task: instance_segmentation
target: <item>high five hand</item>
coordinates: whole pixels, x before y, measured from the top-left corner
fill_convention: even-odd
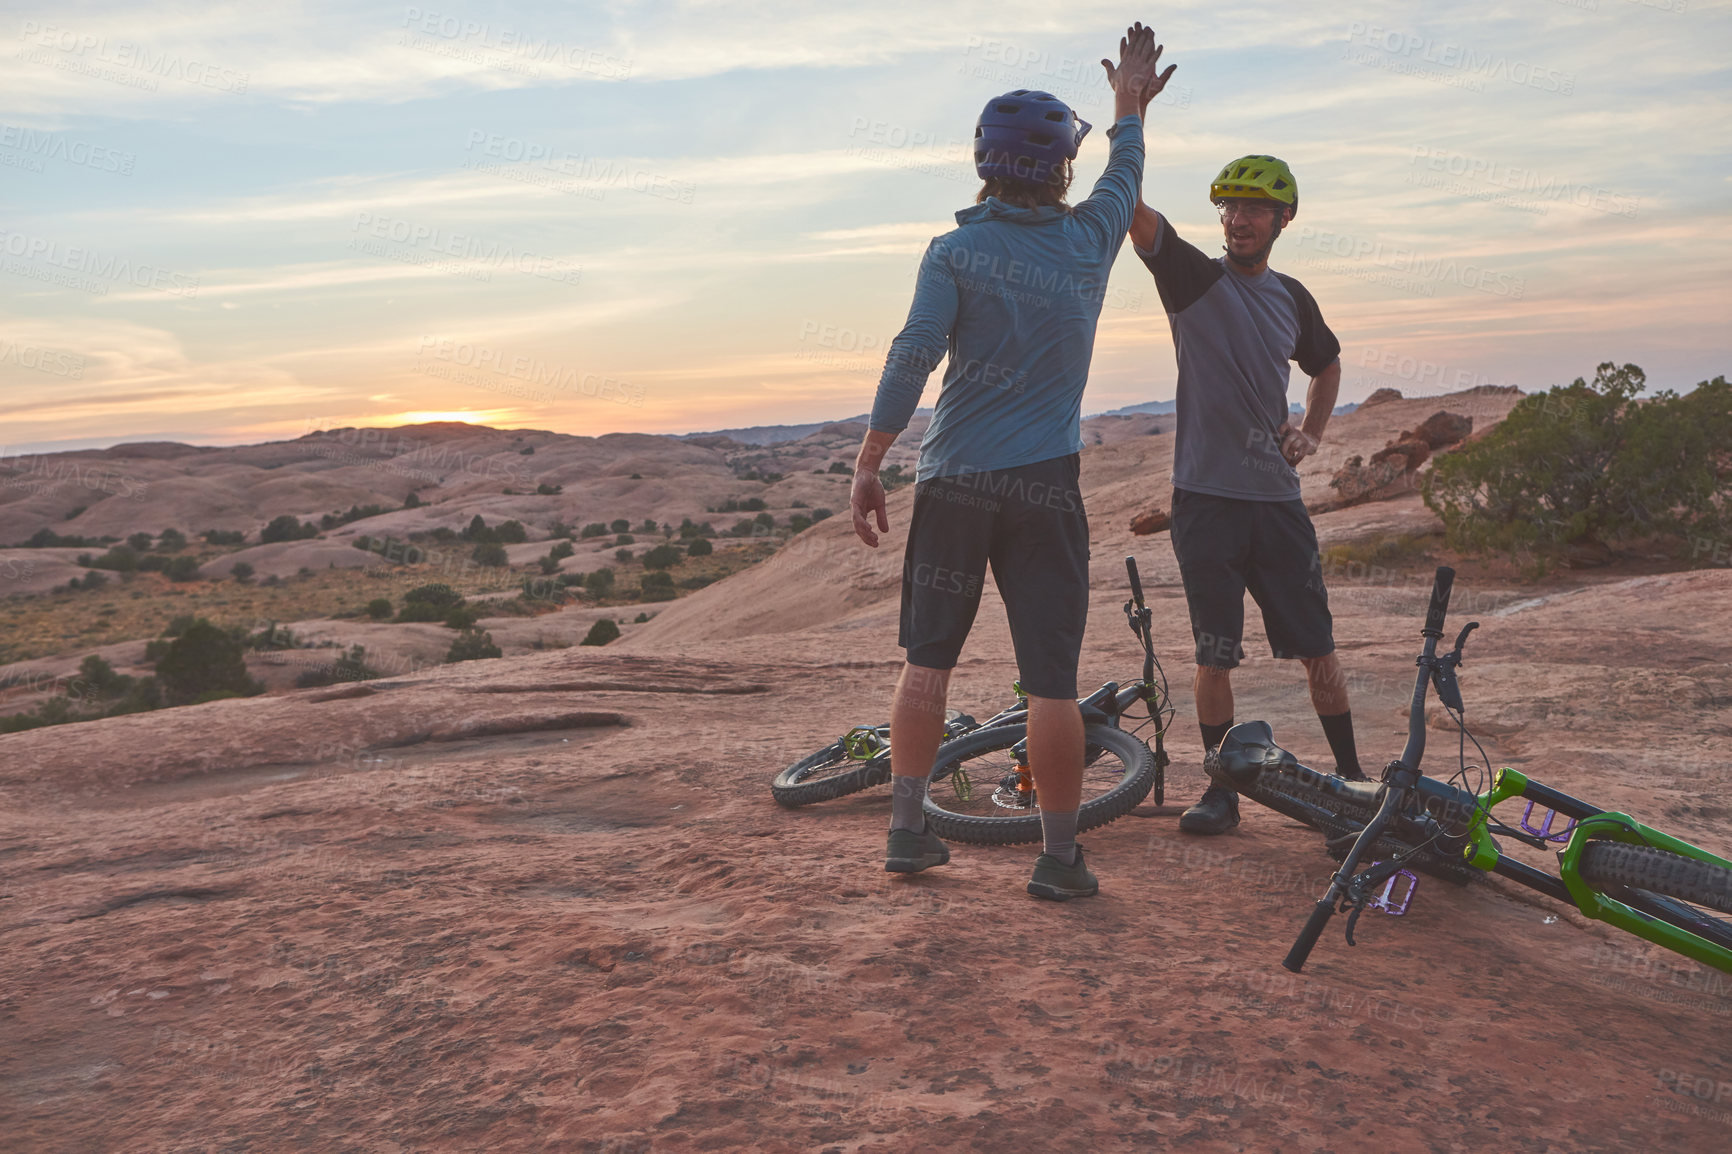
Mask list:
[[[1120,59],[1116,68],[1108,58],[1101,61],[1115,93],[1128,94],[1136,99],[1142,111],[1146,111],[1148,103],[1162,90],[1176,69],[1176,65],[1169,65],[1164,72],[1158,71],[1158,63],[1165,46],[1156,43],[1154,31],[1138,22],[1129,28],[1120,45]]]

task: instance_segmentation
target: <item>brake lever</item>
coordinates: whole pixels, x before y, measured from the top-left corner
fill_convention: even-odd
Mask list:
[[[1452,651],[1458,665],[1461,663],[1461,657],[1465,643],[1470,633],[1478,627],[1480,623],[1476,621],[1470,621],[1460,632],[1457,637]]]

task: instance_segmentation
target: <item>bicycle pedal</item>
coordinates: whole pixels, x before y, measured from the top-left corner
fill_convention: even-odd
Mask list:
[[[1553,821],[1559,816],[1556,810],[1546,810],[1543,823],[1536,829],[1529,821],[1537,803],[1529,800],[1520,822],[1521,829],[1534,836],[1549,842],[1565,842],[1578,823],[1575,819],[1569,819],[1567,826],[1555,835],[1552,830]]]
[[[1367,902],[1368,908],[1376,909],[1390,916],[1403,916],[1407,913],[1417,887],[1418,879],[1414,873],[1405,869],[1401,869],[1387,879],[1379,893],[1370,896]],[[1400,879],[1406,879],[1406,886],[1399,899],[1394,896],[1397,884]]]

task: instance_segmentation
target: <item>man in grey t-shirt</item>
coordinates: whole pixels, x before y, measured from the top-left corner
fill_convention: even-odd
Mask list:
[[[1298,657],[1305,666],[1312,700],[1342,775],[1361,779],[1344,677],[1337,659],[1315,531],[1302,502],[1295,465],[1318,447],[1336,400],[1340,375],[1339,346],[1310,293],[1295,279],[1267,268],[1273,242],[1297,211],[1297,183],[1284,161],[1255,154],[1227,164],[1211,185],[1210,199],[1220,208],[1226,256],[1212,259],[1177,236],[1168,220],[1139,201],[1131,233],[1137,252],[1151,271],[1171,325],[1178,359],[1177,424],[1173,478],[1172,543],[1180,564],[1196,645],[1196,710],[1206,749],[1214,749],[1234,722],[1230,671],[1241,661],[1245,592],[1259,604],[1274,657]],[[1238,823],[1236,794],[1213,785],[1180,819],[1182,831],[1222,833]],[[1289,361],[1311,377],[1303,421],[1296,427],[1288,416]]]

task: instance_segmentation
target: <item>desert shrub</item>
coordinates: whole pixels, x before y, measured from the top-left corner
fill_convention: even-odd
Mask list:
[[[790,508],[805,509],[809,508],[808,503],[799,499],[795,499],[790,502]]]
[[[679,550],[667,544],[662,544],[647,550],[642,556],[642,563],[646,569],[663,570],[670,568],[683,560],[683,556]]]
[[[805,515],[795,514],[790,516],[789,521],[789,527],[792,533],[796,534],[804,531],[812,525],[811,519]]]
[[[283,514],[273,519],[260,532],[260,543],[272,543],[312,538],[317,536],[319,531],[314,524],[301,522],[291,514]]]
[[[427,531],[426,536],[437,543],[451,543],[459,539],[457,533],[448,527],[440,526]]]
[[[375,679],[382,675],[364,664],[364,646],[356,644],[327,665],[317,666],[303,671],[296,677],[295,686],[304,688]]]
[[[546,575],[550,576],[558,572],[559,566],[559,560],[551,553],[538,559],[538,564],[542,573]]]
[[[452,610],[463,605],[464,598],[447,584],[435,583],[414,588],[405,593],[395,621],[401,623],[424,622],[444,622]]]
[[[228,632],[203,619],[197,619],[174,639],[156,665],[156,674],[164,699],[172,705],[219,699],[223,696],[245,696],[262,692],[263,687],[249,676],[246,670],[241,643]]]
[[[513,519],[502,523],[494,529],[494,539],[502,544],[519,544],[527,541],[527,531],[521,522]]]
[[[97,570],[93,569],[86,572],[81,579],[76,577],[69,580],[69,587],[75,589],[95,590],[104,587],[108,582],[107,575]]]
[[[423,503],[416,492],[412,491],[406,495],[402,508],[407,509],[412,509],[418,507]]]
[[[452,608],[447,611],[442,621],[447,627],[459,630],[466,630],[472,628],[481,615],[480,610],[471,604],[464,604]]]
[[[589,592],[598,596],[604,596],[611,592],[615,579],[614,569],[609,568],[601,568],[588,574],[584,582],[585,587]]]
[[[389,598],[379,597],[369,601],[366,607],[366,612],[368,616],[376,620],[381,620],[391,617],[394,608]]]
[[[492,567],[500,567],[505,566],[510,562],[505,547],[501,544],[489,542],[475,545],[471,552],[471,558],[476,564]]]
[[[174,528],[165,528],[158,536],[157,549],[164,552],[177,552],[187,546],[187,540],[186,535]]]
[[[614,545],[630,545],[635,543],[635,536],[629,533],[622,533],[617,535],[614,541]]]
[[[208,529],[199,534],[207,543],[214,546],[237,546],[243,544],[245,540],[245,533],[239,530],[231,531]]]
[[[197,558],[189,555],[183,555],[172,558],[164,568],[164,572],[168,579],[175,582],[189,582],[197,579],[199,566]],[[244,561],[236,566],[247,565]]]
[[[464,629],[453,641],[445,657],[446,663],[454,663],[472,660],[498,658],[502,657],[502,651],[494,642],[489,632],[472,629]]]
[[[852,466],[843,461],[835,461],[830,463],[827,470],[829,474],[846,475],[851,475],[854,470]]]
[[[563,491],[563,486],[558,484],[551,484],[546,482],[542,482],[538,484],[536,491],[537,495],[560,495]]]
[[[736,537],[749,537],[753,534],[754,522],[750,519],[740,519],[729,529],[723,532],[725,536]]]
[[[559,575],[558,582],[562,587],[582,587],[585,582],[585,575],[580,572],[567,572]]]
[[[235,580],[244,582],[251,579],[255,573],[255,568],[250,563],[243,561],[236,561],[231,568],[231,574]]]
[[[573,556],[575,550],[571,541],[567,539],[559,541],[551,547],[549,555],[556,561]]]
[[[814,523],[821,521],[828,518],[833,515],[833,510],[823,507],[819,507],[812,510],[811,514],[811,518]]]
[[[151,533],[141,531],[130,534],[126,539],[127,546],[136,553],[144,553],[150,549],[154,539]]]
[[[548,528],[550,538],[559,539],[564,539],[568,542],[575,534],[572,528],[561,521],[555,520]]]
[[[615,552],[615,557],[617,561],[623,564],[631,561],[634,555],[632,550],[628,549],[620,549]]]
[[[652,518],[646,518],[640,525],[637,531],[646,534],[652,534],[658,531],[657,522]]]
[[[607,525],[601,522],[587,523],[580,532],[580,538],[585,539],[607,535],[609,531]]]
[[[754,512],[763,510],[767,507],[764,499],[757,497],[750,497],[742,500],[738,502],[738,510],[743,511]]]
[[[346,512],[335,511],[321,516],[320,527],[327,530],[339,527],[354,521],[384,514],[390,510],[376,504],[369,504],[365,506],[354,505]]]
[[[133,572],[139,568],[139,555],[127,545],[116,545],[100,556],[92,559],[89,554],[80,554],[76,564],[90,568],[97,568],[120,572]]]
[[[644,574],[640,581],[639,601],[659,601],[672,600],[676,595],[672,575],[665,571],[652,571]]]
[[[580,644],[584,646],[605,646],[620,636],[620,631],[616,622],[608,618],[602,618],[595,621]]]
[[[687,548],[687,555],[691,557],[707,556],[713,554],[713,547],[708,539],[699,537],[692,540]]]
[[[1714,530],[1732,523],[1732,460],[1726,448],[1732,437],[1732,390],[1722,376],[1682,396],[1668,390],[1638,402],[1646,378],[1639,366],[1599,364],[1592,384],[1582,379],[1522,398],[1503,421],[1481,439],[1438,458],[1423,483],[1424,501],[1443,519],[1449,543],[1457,548],[1546,551],[1572,545],[1607,545],[1618,540],[1655,534]]]
[[[678,587],[686,589],[700,589],[714,582],[715,577],[696,575],[682,579],[678,583]]]
[[[610,524],[611,531],[617,534],[630,532],[631,526],[629,520],[622,518],[614,519]]]
[[[489,543],[497,540],[494,530],[490,529],[481,515],[477,513],[460,535],[463,540],[478,543]]]

